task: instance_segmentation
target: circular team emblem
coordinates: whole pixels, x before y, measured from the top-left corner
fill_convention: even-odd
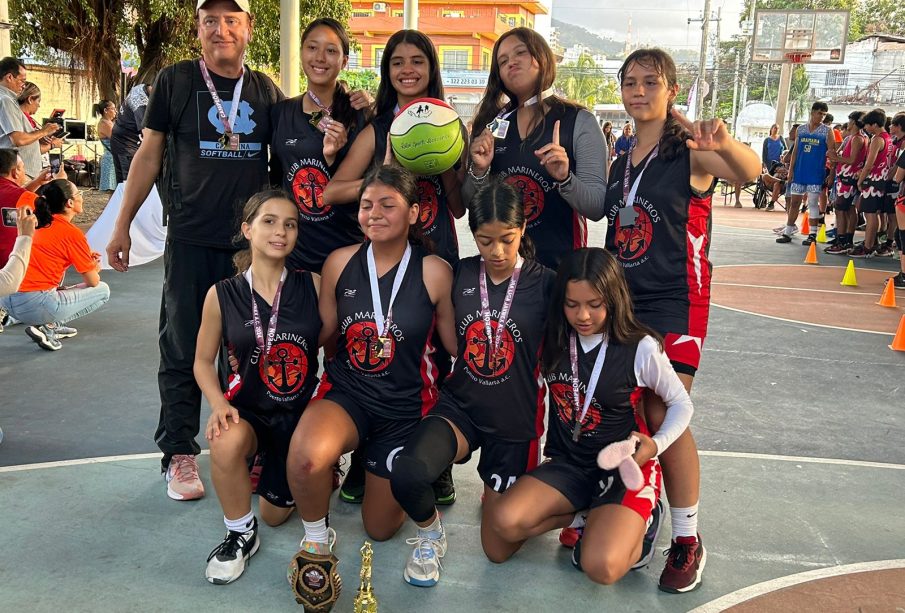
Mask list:
[[[634,206],[635,218],[633,224],[623,226],[620,221],[620,215],[616,215],[615,239],[618,250],[617,257],[623,261],[631,261],[639,258],[649,249],[653,235],[653,227],[651,219],[648,213],[638,206]]]
[[[563,383],[554,383],[550,385],[550,394],[560,421],[567,426],[570,431],[573,426],[573,407],[572,388],[571,384]],[[592,401],[582,427],[582,432],[587,432],[592,431],[601,423],[601,415],[599,410]],[[584,404],[585,396],[579,393],[579,401]]]
[[[379,357],[380,351],[380,343],[375,323],[368,321],[362,321],[351,324],[345,332],[348,352],[352,364],[356,369],[369,373],[377,373],[387,368],[392,361],[392,355],[388,358]]]
[[[514,358],[515,346],[511,333],[504,326],[502,340],[499,351],[492,356],[492,341],[487,338],[483,320],[481,319],[472,323],[467,329],[465,335],[466,345],[464,359],[470,370],[482,378],[491,379],[496,378],[506,373],[510,367]],[[499,325],[497,321],[491,319],[491,329],[496,336]]]
[[[420,219],[422,227],[425,231],[432,227],[437,217],[439,206],[437,191],[434,185],[430,180],[424,179],[418,179],[418,190],[420,201]]]
[[[303,384],[308,371],[308,362],[307,357],[302,349],[293,343],[281,342],[272,346],[267,360],[260,360],[259,371],[262,380],[273,393],[280,395],[290,395],[299,391]]]
[[[301,212],[307,215],[316,217],[326,215],[332,207],[323,203],[323,192],[328,180],[326,174],[316,167],[304,166],[295,173],[292,182],[292,189],[295,200]]]
[[[325,590],[327,586],[327,578],[324,573],[322,568],[317,564],[311,563],[303,567],[300,573],[302,578],[302,582],[307,589],[316,594]]]
[[[503,181],[516,188],[519,192],[525,211],[526,222],[530,224],[538,218],[542,212],[544,207],[544,192],[538,183],[530,177],[523,175],[510,175]]]

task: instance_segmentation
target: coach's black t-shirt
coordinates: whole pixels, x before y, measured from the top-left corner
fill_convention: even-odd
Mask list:
[[[239,229],[242,208],[251,195],[269,186],[268,165],[268,145],[270,141],[270,93],[263,88],[259,92],[254,84],[269,78],[261,74],[259,79],[249,79],[251,71],[247,67],[234,129],[240,140],[240,149],[236,151],[225,150],[219,141],[224,131],[217,109],[201,75],[198,61],[193,61],[190,101],[177,125],[172,125],[170,114],[171,99],[183,97],[182,84],[175,85],[176,66],[171,66],[162,70],[154,85],[145,117],[144,127],[163,133],[174,132],[176,145],[176,170],[182,194],[182,207],[168,210],[168,236],[185,243],[220,248],[235,248],[233,240]],[[226,113],[230,113],[236,80],[222,77],[211,71],[211,76]]]

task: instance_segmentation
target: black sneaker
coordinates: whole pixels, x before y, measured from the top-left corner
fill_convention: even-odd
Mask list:
[[[228,531],[223,541],[210,553],[205,574],[208,581],[214,584],[221,585],[229,584],[239,578],[245,570],[246,563],[259,549],[260,542],[257,535],[257,519],[254,517],[251,529],[244,533],[232,531]]]
[[[874,250],[871,248],[867,248],[862,244],[856,246],[848,253],[849,257],[856,258],[863,258],[865,259],[874,257]]]
[[[435,504],[439,506],[447,506],[453,504],[456,499],[456,494],[452,474],[452,466],[449,466],[437,479],[432,485],[435,497]]]
[[[774,203],[771,203],[767,205],[765,210],[768,211],[773,211],[774,209]]]
[[[38,326],[30,326],[25,329],[25,333],[41,348],[48,351],[56,351],[62,348],[62,343],[56,337],[52,329],[44,325]]]
[[[804,246],[809,246],[812,244],[816,242],[816,235],[812,234],[809,234],[808,237],[803,240],[801,244]]]
[[[905,289],[905,273],[901,272],[893,277],[893,284],[895,288],[900,289]]]
[[[783,244],[784,243],[789,243],[792,241],[792,237],[789,235],[785,234],[781,234],[776,240],[777,241],[774,242]]]
[[[638,561],[631,567],[631,571],[641,569],[648,565],[654,556],[654,546],[660,532],[662,526],[663,516],[663,505],[662,501],[658,500],[652,511],[649,521],[647,529],[643,538],[641,555]]]
[[[836,244],[831,245],[824,249],[824,252],[828,254],[839,255],[847,254],[850,247],[839,242],[834,243]]]
[[[571,560],[573,567],[580,571],[584,572],[583,571],[580,560],[581,552],[581,538],[583,534],[583,528],[579,528],[581,529],[577,529],[578,533],[578,539],[575,543],[572,549]]]
[[[339,499],[350,504],[361,504],[364,498],[365,484],[365,477],[364,460],[359,449],[352,452],[349,470],[339,491]]]

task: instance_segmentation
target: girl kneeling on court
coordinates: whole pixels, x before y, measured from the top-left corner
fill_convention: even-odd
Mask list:
[[[212,584],[228,584],[243,573],[247,560],[259,549],[258,524],[251,507],[252,490],[247,459],[259,454],[264,460],[257,490],[261,517],[271,527],[287,521],[294,503],[286,478],[286,460],[292,435],[317,383],[319,335],[321,328],[318,306],[319,276],[308,272],[288,272],[284,265],[298,237],[298,209],[283,192],[273,190],[253,195],[244,207],[241,235],[249,241],[249,249],[235,255],[237,275],[213,285],[205,299],[194,364],[195,377],[212,409],[205,431],[211,451],[211,476],[223,510],[227,535],[210,554],[205,575]],[[214,364],[223,342],[237,363],[226,394],[222,394]]]
[[[404,579],[410,584],[429,588],[439,580],[440,561],[447,549],[446,537],[436,508],[431,484],[451,462],[465,463],[478,448],[482,449],[477,470],[484,484],[483,516],[487,516],[498,498],[517,478],[537,465],[539,457],[538,440],[543,430],[545,385],[539,374],[540,349],[554,274],[533,259],[533,246],[524,234],[526,223],[524,207],[515,188],[497,179],[478,192],[469,205],[469,224],[481,255],[459,261],[452,291],[459,354],[449,378],[445,381],[436,407],[425,417],[398,456],[390,479],[394,496],[418,526],[417,535],[408,542],[415,545],[404,570]]]
[[[550,459],[517,481],[492,508],[483,532],[495,538],[485,538],[484,549],[490,560],[501,563],[513,555],[528,538],[571,525],[576,513],[588,510],[584,532],[573,554],[573,563],[597,583],[613,584],[631,568],[649,562],[652,541],[647,552],[641,551],[646,529],[660,493],[661,479],[658,457],[687,427],[694,409],[688,395],[663,351],[661,337],[635,320],[626,282],[614,258],[600,248],[581,249],[565,256],[557,274],[544,341],[542,366],[549,390],[548,434],[544,454]],[[597,454],[607,445],[636,436],[638,443],[633,457],[641,469],[645,483],[639,491],[627,490],[617,470],[606,471],[597,466]],[[668,409],[662,427],[652,438],[636,409],[644,387],[662,398]]]
[[[300,604],[328,611],[340,589],[332,549],[337,534],[328,525],[329,498],[332,490],[333,470],[341,455],[361,446],[367,473],[361,517],[368,537],[380,541],[393,537],[405,519],[405,513],[393,497],[389,480],[394,460],[424,415],[437,401],[432,339],[435,326],[447,351],[455,355],[455,336],[451,301],[452,269],[443,259],[429,254],[419,243],[419,201],[416,177],[398,166],[379,166],[367,174],[362,184],[358,219],[368,239],[364,244],[344,247],[330,255],[324,265],[320,309],[325,334],[339,333],[335,356],[328,361],[316,397],[300,421],[292,440],[288,465],[289,481],[306,530],[299,550],[290,565],[289,580]]]

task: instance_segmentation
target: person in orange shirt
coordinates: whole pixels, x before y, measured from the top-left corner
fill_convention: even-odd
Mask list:
[[[50,351],[59,350],[62,346],[59,339],[75,336],[78,330],[64,325],[97,309],[109,300],[110,294],[109,285],[100,281],[100,254],[92,252],[84,235],[71,221],[83,210],[82,194],[72,182],[59,178],[48,184],[34,204],[39,226],[33,238],[31,258],[25,277],[16,293],[0,298],[0,308],[6,311],[10,318],[28,324],[25,333],[43,349]],[[83,284],[60,288],[65,272],[71,265],[82,275]]]

